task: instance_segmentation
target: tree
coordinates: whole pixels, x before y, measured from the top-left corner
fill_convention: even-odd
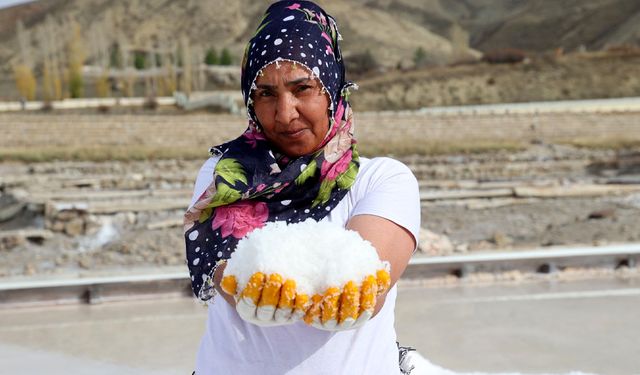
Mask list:
[[[114,43],[111,48],[110,51],[109,62],[109,66],[112,68],[121,69],[123,66],[123,61],[121,49],[120,45],[118,43]]]
[[[137,50],[134,54],[134,67],[138,70],[142,70],[146,69],[146,58],[145,53],[138,51]]]
[[[425,65],[427,56],[425,50],[421,47],[419,47],[415,50],[413,59],[416,67],[421,67]]]
[[[211,48],[207,50],[204,62],[207,65],[218,65],[220,62],[217,52],[214,48]]]
[[[16,87],[21,96],[22,100],[34,100],[37,86],[35,78],[32,71],[28,66],[24,65],[17,65],[14,69],[14,73],[15,77]]]
[[[191,47],[188,39],[184,35],[180,41],[180,55],[182,64],[182,74],[181,91],[187,94],[187,96],[191,94],[192,88],[192,80]]]
[[[233,61],[231,54],[227,48],[224,48],[221,53],[220,61],[220,65],[232,65]]]
[[[103,72],[101,76],[96,79],[95,85],[96,95],[101,98],[105,98],[110,96],[111,94],[111,85],[109,81],[108,73],[107,72]]]
[[[72,98],[82,98],[84,91],[84,85],[82,73],[82,69],[85,59],[85,51],[83,43],[81,31],[79,26],[76,23],[73,27],[73,34],[68,46],[68,83],[69,93]]]
[[[29,34],[25,30],[22,21],[18,21],[16,33],[19,42],[20,50],[21,63],[14,67],[14,73],[16,86],[23,100],[31,100],[35,99],[35,96],[37,84],[33,71],[33,65],[31,55],[31,39]]]

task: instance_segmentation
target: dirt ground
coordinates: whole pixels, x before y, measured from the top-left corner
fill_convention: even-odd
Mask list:
[[[533,145],[525,151],[465,155],[415,156],[402,159],[418,177],[424,197],[422,202],[423,252],[429,255],[532,248],[557,245],[596,245],[640,241],[640,186],[640,159],[635,151],[581,149],[565,146]],[[181,216],[190,199],[192,185],[202,161],[159,160],[144,162],[104,162],[0,163],[0,251],[3,261],[0,265],[0,277],[86,272],[134,267],[151,268],[184,265]],[[515,194],[522,188],[544,189],[566,188],[564,196]],[[595,187],[609,189],[585,195],[570,192]],[[35,229],[35,233],[24,233],[25,229]],[[437,236],[439,241],[431,241],[429,236]],[[446,194],[463,194],[456,198]]]

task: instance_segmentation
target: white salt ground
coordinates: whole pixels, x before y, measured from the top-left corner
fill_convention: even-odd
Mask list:
[[[429,361],[417,352],[414,351],[409,353],[410,357],[407,360],[407,364],[409,368],[412,367],[411,375],[525,375],[521,373],[492,373],[470,372],[460,373],[446,369],[445,369],[434,364]],[[534,374],[537,375],[596,375],[587,373],[573,371],[565,374]]]
[[[238,290],[242,290],[253,273],[260,272],[266,275],[278,272],[284,280],[291,279],[295,281],[297,292],[309,295],[324,293],[329,286],[341,287],[351,279],[360,285],[365,276],[375,274],[377,270],[389,267],[387,263],[380,260],[374,247],[367,241],[361,238],[357,232],[345,229],[338,225],[326,222],[307,221],[295,224],[288,224],[284,222],[274,222],[252,232],[241,240],[228,262],[224,274],[236,276],[238,286]]]

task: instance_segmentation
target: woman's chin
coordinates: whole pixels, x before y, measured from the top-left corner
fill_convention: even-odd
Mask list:
[[[283,147],[279,147],[282,153],[291,158],[295,158],[313,153],[317,149],[317,145],[314,143],[302,140],[296,142],[289,142]]]

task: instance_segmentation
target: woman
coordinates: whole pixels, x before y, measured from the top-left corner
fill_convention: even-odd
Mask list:
[[[242,66],[242,89],[249,117],[249,128],[239,138],[212,149],[212,157],[203,165],[196,182],[193,202],[185,217],[187,256],[194,292],[200,299],[209,301],[208,322],[197,358],[196,374],[400,374],[399,358],[394,327],[395,286],[378,298],[372,319],[357,329],[334,332],[322,331],[299,322],[291,325],[264,328],[246,322],[237,315],[234,298],[218,288],[224,268],[223,260],[229,258],[240,238],[267,221],[283,220],[292,223],[307,220],[328,220],[356,231],[376,248],[380,258],[390,263],[392,287],[402,274],[417,244],[420,216],[418,185],[410,170],[399,162],[388,158],[360,159],[352,133],[353,119],[348,100],[351,84],[345,80],[344,64],[338,43],[340,37],[334,19],[314,3],[307,1],[280,1],[270,6],[255,34],[247,46]],[[222,298],[212,299],[216,289]]]

